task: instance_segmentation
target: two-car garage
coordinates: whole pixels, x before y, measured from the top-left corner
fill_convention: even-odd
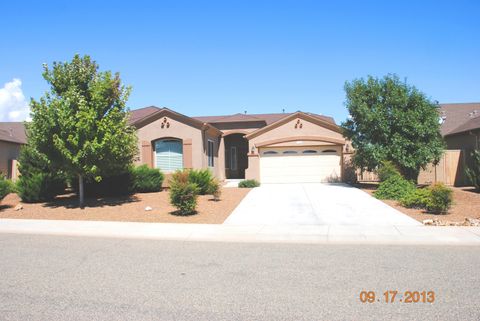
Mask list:
[[[341,146],[335,145],[328,145],[326,146],[276,147],[264,147],[259,149],[260,163],[260,178],[262,183],[305,183],[328,182],[337,182],[341,177]]]

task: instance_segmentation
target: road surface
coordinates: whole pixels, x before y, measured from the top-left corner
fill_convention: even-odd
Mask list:
[[[479,289],[480,247],[442,246],[324,245],[193,242],[5,234],[0,234],[0,320],[263,320],[480,320]],[[435,303],[406,303],[399,301],[404,291],[424,291],[435,291]],[[376,291],[375,303],[361,303],[359,296],[362,290]],[[395,303],[384,303],[383,291],[399,290]]]

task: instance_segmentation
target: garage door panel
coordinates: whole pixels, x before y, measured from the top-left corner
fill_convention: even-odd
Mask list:
[[[314,149],[318,150],[318,154],[301,154],[302,150],[298,149],[298,154],[283,154],[284,149],[267,149],[270,151],[276,151],[278,154],[269,154],[263,157],[261,152],[260,165],[261,182],[266,183],[292,183],[315,182],[326,182],[340,178],[341,172],[341,167],[340,163],[341,159],[339,151],[336,153],[321,154],[322,148],[314,147],[305,147],[302,149]]]

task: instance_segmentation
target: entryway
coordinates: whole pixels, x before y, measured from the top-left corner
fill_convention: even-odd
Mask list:
[[[248,141],[244,137],[245,134],[235,133],[236,134],[231,134],[224,137],[225,151],[225,174],[227,179],[241,179],[245,178],[245,171],[248,166]]]

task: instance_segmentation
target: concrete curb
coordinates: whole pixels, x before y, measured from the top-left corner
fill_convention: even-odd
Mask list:
[[[0,233],[35,234],[94,237],[147,239],[193,241],[236,242],[284,243],[337,244],[369,244],[452,245],[475,245],[480,246],[480,227],[455,227],[451,226],[443,227],[417,226],[357,226],[335,225],[260,225],[241,226],[229,225],[154,223],[90,221],[42,220],[0,219]]]

